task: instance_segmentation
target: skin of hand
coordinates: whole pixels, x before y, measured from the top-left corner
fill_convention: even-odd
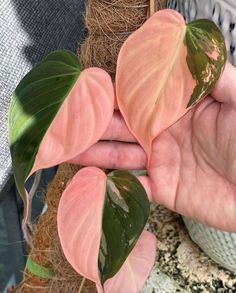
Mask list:
[[[211,94],[173,125],[158,136],[153,142],[151,159],[148,170],[148,177],[139,178],[152,200],[176,212],[222,230],[236,232],[236,69],[227,62],[224,72]],[[83,165],[90,165],[114,169],[146,169],[146,155],[128,129],[119,112],[115,111],[111,124],[104,135],[103,140],[97,143],[84,153],[76,158],[71,162]]]

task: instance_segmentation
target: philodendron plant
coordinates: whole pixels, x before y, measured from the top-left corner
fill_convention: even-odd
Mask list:
[[[69,51],[58,51],[52,53],[26,75],[16,89],[11,101],[9,119],[9,136],[15,181],[25,205],[25,226],[30,218],[30,201],[24,187],[25,182],[35,171],[69,161],[85,151],[100,139],[111,121],[114,109],[114,100],[116,95],[119,108],[129,128],[145,151],[149,162],[153,140],[164,130],[173,124],[210,92],[220,76],[226,61],[226,50],[223,36],[215,24],[208,20],[197,20],[186,25],[182,16],[175,11],[166,9],[158,12],[148,19],[144,25],[130,36],[121,48],[118,59],[115,89],[109,75],[101,68],[90,68],[82,70],[77,57]],[[57,213],[58,231],[62,248],[67,260],[79,274],[95,282],[99,292],[140,292],[155,262],[156,241],[154,235],[144,230],[149,214],[149,201],[144,188],[138,179],[131,172],[119,171],[105,172],[97,167],[87,167],[80,170],[69,183],[62,195]]]

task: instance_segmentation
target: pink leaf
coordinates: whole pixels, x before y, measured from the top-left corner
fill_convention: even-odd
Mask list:
[[[80,76],[46,133],[40,145],[31,174],[40,169],[53,166],[69,160],[83,152],[100,139],[100,138],[107,128],[112,117],[114,106],[114,88],[110,77],[104,70],[97,68],[90,68],[83,71]]]
[[[80,170],[74,177],[64,192],[61,198],[58,210],[57,218],[58,224],[58,231],[62,248],[65,255],[68,261],[79,274],[93,281],[100,285],[100,281],[98,267],[98,258],[100,245],[102,224],[102,218],[104,201],[106,186],[106,175],[102,170],[93,167],[89,167]]]
[[[116,82],[117,97],[119,106],[128,126],[140,143],[150,159],[152,141],[156,137],[164,130],[175,122],[186,113],[189,100],[197,83],[193,78],[186,62],[187,52],[187,48],[184,44],[186,30],[186,26],[183,18],[178,12],[167,9],[158,12],[151,17],[144,25],[130,36],[124,44],[121,49],[118,60]]]
[[[134,293],[138,293],[143,287],[152,269],[155,262],[156,250],[156,237],[152,234],[150,232],[144,231],[141,235],[136,245],[132,251],[118,273],[114,277],[110,279],[105,282],[104,289],[105,293],[121,293],[125,292]],[[98,292],[104,292],[101,286],[97,285]]]
[[[104,203],[106,194],[106,185],[107,177],[103,171],[94,167],[88,167],[81,170],[76,174],[63,193],[60,201],[57,215],[58,231],[61,244],[65,257],[75,270],[81,275],[91,280],[96,283],[99,292],[103,292],[99,274],[98,261],[102,231],[102,224]],[[148,232],[144,231],[130,254],[117,274],[112,278],[106,281],[104,287],[105,292],[124,292],[135,293],[140,291],[144,284],[153,266],[155,260],[156,244],[156,240],[155,236]]]

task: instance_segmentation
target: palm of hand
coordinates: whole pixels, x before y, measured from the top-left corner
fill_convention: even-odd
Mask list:
[[[236,101],[236,69],[228,63],[220,80],[211,94],[214,99],[210,97],[207,98],[154,140],[152,148],[152,153],[148,170],[148,177],[140,178],[149,195],[157,202],[181,214],[224,230],[236,231]],[[116,113],[101,141],[96,144],[84,153],[75,158],[71,162],[87,166],[92,165],[112,169],[143,170],[146,166],[146,155],[127,127],[121,115]]]
[[[149,174],[151,181],[151,187],[153,199],[173,210],[190,217],[213,226],[226,230],[235,231],[236,227],[236,118],[236,109],[230,105],[218,102],[209,97],[200,104],[199,106],[192,110],[179,121],[163,133],[154,141],[152,155],[150,163]]]

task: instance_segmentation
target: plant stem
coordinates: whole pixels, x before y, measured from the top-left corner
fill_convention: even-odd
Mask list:
[[[150,0],[149,9],[150,7],[150,18],[156,11],[156,0]]]
[[[80,287],[78,293],[82,293],[83,288],[86,280],[86,278],[83,278],[81,282]]]

